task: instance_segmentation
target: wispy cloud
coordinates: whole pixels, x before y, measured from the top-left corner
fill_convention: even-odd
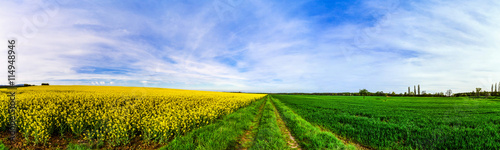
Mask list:
[[[500,62],[495,56],[499,56],[500,34],[498,11],[499,3],[495,1],[457,1],[449,2],[427,1],[386,1],[370,0],[355,2],[288,2],[251,0],[235,1],[216,0],[208,1],[133,2],[129,1],[87,2],[55,1],[0,1],[1,28],[0,33],[5,39],[13,36],[19,38],[18,82],[31,83],[50,82],[54,84],[116,85],[133,86],[149,86],[192,89],[231,91],[274,92],[333,92],[356,91],[362,87],[374,92],[378,90],[404,92],[407,86],[421,84],[423,89],[429,92],[440,92],[450,88],[456,91],[469,91],[476,87],[488,88],[491,82],[499,81],[500,70],[495,68]],[[0,66],[6,66],[6,58],[0,56]],[[0,42],[5,47],[7,42]],[[0,75],[7,76],[4,71]]]

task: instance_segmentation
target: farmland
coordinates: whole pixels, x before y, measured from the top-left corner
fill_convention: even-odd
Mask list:
[[[278,150],[287,149],[357,149],[352,145],[343,143],[330,132],[323,131],[309,123],[293,112],[278,100],[269,96],[264,99],[256,102],[245,108],[239,110],[225,118],[212,124],[193,131],[185,136],[177,137],[163,149],[274,149]],[[290,132],[292,136],[285,133]],[[282,120],[285,124],[281,124]]]
[[[353,145],[343,143],[330,132],[320,130],[296,114],[277,99],[261,94],[230,93],[152,88],[89,86],[42,86],[40,87],[28,87],[18,88],[16,96],[16,121],[18,130],[17,142],[11,142],[7,139],[9,126],[8,98],[5,93],[1,100],[1,118],[2,140],[7,146],[15,149],[28,147],[31,149],[90,148],[153,149],[334,149],[356,149]]]
[[[375,149],[500,149],[500,99],[470,99],[466,98],[404,97],[369,97],[364,98],[355,96],[312,96],[290,95],[272,95],[278,99],[303,118],[312,123],[347,139]]]
[[[220,118],[265,96],[265,94],[252,94],[230,93],[195,91],[154,88],[112,87],[68,86],[44,86],[40,87],[30,87],[18,88],[16,98],[16,105],[17,127],[25,144],[45,145],[52,136],[58,136],[69,135],[81,138],[97,146],[107,145],[114,146],[127,145],[135,138],[139,138],[145,142],[165,143],[170,139],[176,136],[182,135],[194,129],[210,124]],[[8,130],[9,118],[8,108],[9,98],[3,93],[1,100],[0,128],[4,131]]]
[[[18,88],[16,97],[17,137],[22,146],[7,142],[10,115],[8,110],[9,100],[6,94],[2,94],[0,106],[0,126],[4,143],[10,148],[23,148],[30,145],[32,149],[40,148],[46,149],[71,148],[82,146],[88,148],[159,149],[500,149],[500,100],[492,98],[488,99],[472,99],[460,97],[410,97],[344,96],[292,95],[275,95],[215,92],[153,88],[90,86],[41,86]]]

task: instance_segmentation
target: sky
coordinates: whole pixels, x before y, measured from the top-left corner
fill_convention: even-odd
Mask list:
[[[467,92],[479,87],[489,90],[492,84],[500,83],[500,1],[494,0],[386,0],[346,0],[324,1],[300,0],[289,1],[277,0],[179,0],[159,1],[147,0],[139,1],[117,0],[104,1],[92,0],[79,1],[61,0],[0,0],[0,34],[3,40],[0,44],[4,49],[4,54],[0,56],[0,66],[5,66],[0,75],[5,77],[0,84],[7,84],[7,39],[16,39],[17,56],[16,61],[16,83],[38,84],[45,82],[55,85],[95,85],[151,87],[220,91],[265,92],[356,92],[360,89],[366,89],[372,92],[378,91],[402,93],[410,86],[418,85],[428,93],[441,92],[451,89],[455,92]]]

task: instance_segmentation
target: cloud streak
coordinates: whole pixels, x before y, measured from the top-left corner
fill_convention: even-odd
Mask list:
[[[274,1],[249,0],[239,1],[214,0],[210,1],[131,2],[127,1],[103,2],[41,1],[0,1],[1,33],[6,40],[10,35],[20,39],[18,67],[18,82],[35,84],[43,82],[58,84],[145,86],[207,90],[261,92],[333,92],[356,91],[364,87],[371,91],[404,92],[408,86],[419,84],[429,92],[441,92],[452,88],[455,92],[470,91],[475,87],[487,88],[499,79],[500,70],[493,67],[500,65],[498,47],[500,42],[498,8],[500,4],[495,1],[460,1],[448,2],[426,1],[383,1],[371,0],[349,3],[295,2],[291,4]],[[0,57],[0,66],[6,66],[6,58]],[[4,71],[0,75],[7,76]]]

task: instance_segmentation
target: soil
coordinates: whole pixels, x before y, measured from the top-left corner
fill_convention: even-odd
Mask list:
[[[299,145],[295,139],[292,135],[285,123],[282,119],[276,108],[273,103],[274,112],[277,118],[278,125],[282,133],[286,135],[287,142],[290,148],[292,149],[296,149],[301,150],[300,146]]]
[[[45,149],[66,149],[70,143],[82,145],[81,144],[87,145],[89,147],[93,145],[87,141],[83,140],[83,138],[74,136],[70,134],[65,134],[64,136],[58,135],[52,135],[46,144],[33,144],[33,142],[29,142],[19,133],[16,134],[16,138],[12,141],[10,138],[12,133],[5,131],[0,132],[0,138],[7,148],[16,150],[19,149],[30,149],[34,150]],[[112,147],[106,144],[98,149],[159,149],[164,145],[156,143],[157,142],[146,143],[139,138],[133,138],[130,143],[125,145]],[[97,148],[94,145],[93,149]]]

